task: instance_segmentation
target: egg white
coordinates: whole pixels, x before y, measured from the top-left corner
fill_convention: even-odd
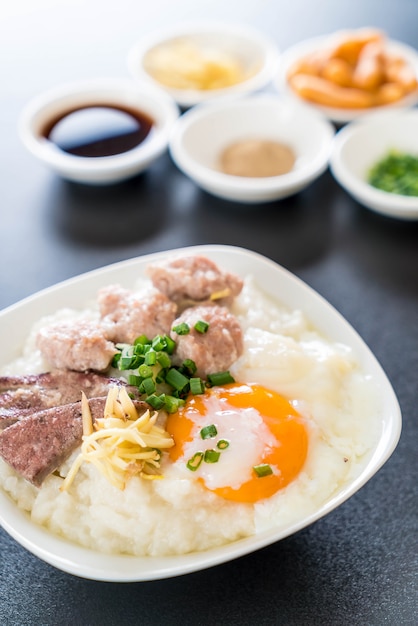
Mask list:
[[[219,460],[215,463],[208,463],[203,461],[195,472],[187,470],[190,477],[201,477],[208,489],[214,489],[228,486],[237,490],[241,485],[251,479],[253,471],[253,466],[260,463],[265,451],[278,445],[277,440],[265,424],[259,412],[253,408],[238,409],[231,406],[225,401],[212,396],[205,399],[206,415],[201,415],[197,410],[189,411],[187,417],[194,420],[193,440],[183,445],[183,456],[176,462],[185,466],[187,462],[196,452],[212,449],[218,450],[217,443],[221,438],[229,441],[229,446],[220,452]],[[216,425],[217,434],[214,438],[202,439],[200,433],[201,429],[212,424]]]

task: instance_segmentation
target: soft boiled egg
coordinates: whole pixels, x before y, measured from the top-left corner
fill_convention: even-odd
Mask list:
[[[252,503],[271,496],[294,480],[300,472],[306,459],[308,446],[308,435],[305,421],[288,400],[277,393],[257,384],[232,383],[228,385],[210,388],[203,394],[190,396],[183,407],[168,417],[166,428],[176,443],[169,451],[170,461],[183,464],[192,477],[196,477],[206,489],[214,492],[223,498],[239,502]]]

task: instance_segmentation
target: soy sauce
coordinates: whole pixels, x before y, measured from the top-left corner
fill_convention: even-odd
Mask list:
[[[112,105],[92,104],[64,112],[49,122],[41,134],[66,153],[83,157],[100,157],[111,156],[124,153],[134,148],[143,142],[150,133],[154,123],[151,117],[137,110]]]

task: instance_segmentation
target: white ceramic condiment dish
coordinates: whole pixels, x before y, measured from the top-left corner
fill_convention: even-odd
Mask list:
[[[142,85],[132,80],[118,79],[102,79],[62,85],[38,96],[31,101],[22,112],[19,124],[19,133],[24,144],[31,153],[56,172],[68,180],[91,184],[108,184],[118,182],[131,177],[143,171],[167,149],[170,131],[179,114],[178,106],[167,94],[148,85]],[[43,135],[44,130],[51,121],[67,113],[88,106],[103,107],[110,106],[126,108],[146,115],[153,120],[153,125],[150,133],[139,145],[125,152],[109,156],[87,157],[76,156],[64,151]]]
[[[346,109],[324,106],[302,99],[289,85],[287,78],[287,74],[295,62],[308,55],[320,49],[327,47],[333,35],[327,35],[303,41],[291,47],[283,52],[280,58],[279,68],[278,72],[273,80],[273,84],[279,92],[288,96],[299,102],[303,102],[308,106],[323,113],[328,119],[338,124],[343,124],[349,122],[372,112],[402,107],[404,108],[412,106],[418,102],[418,90],[397,101],[392,104],[366,109]],[[412,47],[397,41],[389,39],[387,42],[387,51],[405,59],[415,70],[418,78],[418,52]]]
[[[63,307],[82,308],[101,287],[111,284],[133,285],[144,273],[147,263],[159,261],[172,254],[203,254],[214,260],[219,266],[243,276],[252,275],[261,289],[290,309],[303,311],[317,330],[332,341],[343,343],[349,348],[365,376],[373,380],[379,392],[381,407],[376,407],[377,437],[369,453],[359,459],[357,470],[311,513],[302,512],[296,521],[289,521],[236,542],[206,551],[168,557],[136,557],[101,553],[75,545],[37,525],[0,489],[0,522],[6,531],[24,547],[43,560],[64,571],[81,577],[105,581],[142,581],[166,578],[193,572],[229,561],[269,545],[290,535],[313,523],[339,506],[361,488],[375,474],[391,455],[397,445],[401,430],[401,415],[399,405],[391,385],[378,362],[364,342],[344,318],[326,301],[298,278],[272,261],[254,252],[235,247],[219,246],[199,246],[145,256],[115,264],[74,278],[38,293],[0,312],[0,338],[1,344],[0,367],[19,357],[22,345],[34,323],[44,316],[52,313]]]
[[[418,109],[406,110],[377,113],[349,124],[337,133],[333,145],[330,161],[330,169],[335,178],[347,192],[361,204],[379,213],[406,220],[413,220],[418,219],[418,197],[400,195],[383,191],[372,186],[366,181],[371,167],[386,156],[392,150],[418,156]]]
[[[201,105],[185,113],[174,125],[169,147],[172,158],[180,169],[204,190],[218,197],[242,203],[260,203],[281,199],[296,193],[304,188],[323,173],[327,167],[331,145],[335,130],[327,120],[315,112],[271,94],[258,94],[228,101]],[[228,175],[220,170],[220,155],[230,144],[247,139],[257,139],[275,141],[289,146],[294,152],[296,159],[293,169],[286,174],[259,178]]]
[[[277,70],[279,51],[275,43],[262,33],[248,26],[230,25],[223,23],[204,21],[178,24],[146,35],[133,45],[128,55],[127,63],[132,76],[142,81],[146,80],[157,86],[164,88],[182,108],[186,108],[208,100],[253,92],[263,88],[271,81]],[[238,62],[248,77],[241,81],[226,87],[206,89],[180,88],[164,85],[155,78],[149,68],[149,60],[154,52],[164,46],[178,42],[186,42],[205,54],[206,52],[215,58],[218,53]]]

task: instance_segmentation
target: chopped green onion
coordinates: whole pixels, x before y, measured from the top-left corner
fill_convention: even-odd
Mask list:
[[[228,448],[229,446],[230,445],[228,440],[224,439],[220,439],[217,443],[217,448],[221,450],[224,450]]]
[[[205,385],[201,378],[191,378],[190,381],[190,389],[191,393],[195,395],[202,394],[205,392]]]
[[[260,465],[253,466],[253,469],[257,475],[260,478],[273,474],[273,470],[269,464],[258,464]]]
[[[183,391],[189,384],[189,379],[180,372],[174,368],[172,368],[167,372],[166,379],[166,383],[172,386],[175,390],[179,391]]]
[[[400,152],[395,150],[391,150],[379,161],[370,170],[368,176],[368,182],[373,186],[385,192],[399,194],[405,196],[418,196],[418,155],[416,155]]]
[[[134,357],[133,354],[133,350],[132,346],[125,346],[122,350],[120,359],[118,364],[119,368],[119,369],[123,370],[130,369],[131,364]]]
[[[165,349],[165,350],[169,355],[173,354],[174,351],[176,346],[176,343],[170,336],[166,335],[164,337],[166,346]]]
[[[133,351],[134,355],[143,355],[145,351],[145,347],[143,344],[139,343],[133,345]]]
[[[155,378],[155,382],[158,384],[164,383],[167,372],[166,368],[162,369],[156,374]]]
[[[148,378],[152,377],[153,373],[153,371],[151,367],[147,365],[143,364],[138,368],[138,372],[141,377],[144,378]]]
[[[179,398],[177,398],[171,395],[166,395],[165,398],[164,409],[169,413],[173,413],[177,412],[179,408],[185,404],[185,401]]]
[[[135,346],[139,344],[144,345],[148,343],[149,343],[149,339],[144,335],[140,335],[134,340],[134,344]]]
[[[187,374],[192,375],[197,371],[197,367],[195,363],[192,359],[187,359],[185,360],[184,360],[181,366],[182,371],[186,373]]]
[[[198,469],[202,462],[204,455],[204,453],[199,451],[194,454],[188,461],[186,465],[188,469],[192,471],[196,471]]]
[[[235,382],[234,378],[232,376],[229,371],[223,371],[225,372],[220,372],[209,374],[208,374],[207,378],[211,385],[217,386],[218,385],[222,385]]]
[[[144,361],[144,356],[142,355],[136,355],[132,360],[130,367],[130,369],[136,369],[143,365]]]
[[[220,456],[220,452],[217,451],[212,449],[209,449],[205,451],[204,456],[204,461],[207,463],[214,463],[218,462]]]
[[[142,382],[142,377],[132,374],[130,374],[128,378],[128,383],[131,385],[136,386],[140,387],[139,386]]]
[[[156,351],[160,351],[164,349],[166,346],[166,341],[164,336],[158,335],[152,340],[151,344],[152,348]]]
[[[147,353],[145,356],[145,365],[151,366],[156,364],[157,360],[157,353],[153,350],[148,352]]]
[[[159,410],[163,408],[165,404],[165,398],[166,400],[165,394],[157,395],[153,393],[152,394],[148,396],[145,400],[150,406],[156,410]]]
[[[140,386],[140,390],[148,395],[149,395],[153,394],[156,390],[156,386],[154,380],[150,377],[144,379]]]
[[[169,368],[171,365],[171,360],[169,356],[166,352],[159,352],[154,354],[156,354],[156,359],[158,363],[163,369],[165,368]]]
[[[170,356],[175,351],[176,343],[169,335],[158,335],[149,340],[145,335],[140,335],[135,340],[133,344],[117,343],[116,347],[118,351],[112,360],[112,365],[120,370],[128,371],[128,383],[137,387],[140,393],[144,395],[147,402],[157,410],[163,408],[170,413],[174,413],[185,404],[185,397],[190,392],[195,395],[205,393],[206,388],[213,385],[220,385],[235,381],[229,372],[220,372],[208,375],[207,382],[196,375],[197,369],[196,363],[191,359],[185,359],[180,366],[173,366]],[[179,334],[190,333],[190,326],[186,323],[176,325],[173,330]],[[198,320],[194,327],[197,331],[203,333],[207,331],[209,324],[203,320]],[[165,386],[169,387],[168,394],[158,393],[160,384],[165,391]]]
[[[119,352],[114,355],[112,361],[112,367],[118,367],[118,363],[119,363],[121,357],[121,353]]]
[[[202,439],[207,439],[212,438],[216,436],[218,431],[217,430],[216,426],[213,424],[211,424],[206,426],[201,429],[200,434]]]
[[[185,322],[184,322],[177,325],[172,328],[172,331],[179,335],[185,335],[189,333],[190,329],[189,325]]]
[[[196,331],[203,334],[206,333],[209,327],[209,324],[206,322],[202,320],[200,320],[195,323],[194,328]]]

